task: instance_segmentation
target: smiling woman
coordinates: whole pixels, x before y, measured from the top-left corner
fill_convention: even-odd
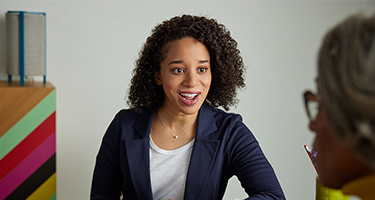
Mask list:
[[[124,199],[159,199],[190,200],[222,199],[229,180],[232,176],[237,176],[250,199],[285,199],[284,195],[272,167],[264,155],[256,139],[243,122],[239,114],[228,113],[216,107],[222,106],[226,110],[237,103],[237,89],[245,87],[243,74],[244,66],[236,42],[231,36],[229,31],[215,20],[197,16],[183,15],[168,20],[155,27],[144,46],[137,61],[130,87],[128,103],[130,108],[119,112],[108,128],[98,154],[92,184],[91,199],[118,199],[122,193]]]

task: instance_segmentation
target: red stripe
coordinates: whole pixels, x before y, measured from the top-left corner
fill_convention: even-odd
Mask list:
[[[0,182],[0,199],[4,199],[6,197],[10,194],[17,188],[42,166],[45,162],[49,160],[49,158],[55,154],[56,147],[55,138],[56,134],[54,133],[46,140],[34,151],[26,158],[16,167],[4,178]]]
[[[55,111],[31,133],[22,141],[11,151],[2,159],[0,161],[0,181],[17,166],[41,144],[51,135],[55,132]]]

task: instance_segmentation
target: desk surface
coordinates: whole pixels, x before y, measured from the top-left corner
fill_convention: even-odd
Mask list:
[[[0,81],[0,137],[3,135],[23,117],[29,112],[52,92],[56,89],[52,84],[48,82],[45,84],[42,82],[25,82],[25,86],[20,86],[19,82],[15,82],[9,83],[6,81]]]
[[[54,88],[54,86],[49,82],[45,83],[45,84],[41,81],[25,81],[25,82],[24,86],[21,86],[19,81],[14,81],[11,83],[10,83],[7,81],[0,81],[0,87],[21,87],[25,88],[29,87],[42,88]]]

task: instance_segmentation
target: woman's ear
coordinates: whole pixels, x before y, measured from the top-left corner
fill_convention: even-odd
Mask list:
[[[156,84],[161,85],[162,85],[161,77],[160,72],[155,71],[154,75]]]

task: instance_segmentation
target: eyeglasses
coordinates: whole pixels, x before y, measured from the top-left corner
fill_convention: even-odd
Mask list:
[[[310,121],[310,122],[314,122],[319,111],[320,105],[320,98],[319,96],[314,94],[310,91],[307,91],[303,93],[304,99],[304,103],[306,112],[308,117]]]

